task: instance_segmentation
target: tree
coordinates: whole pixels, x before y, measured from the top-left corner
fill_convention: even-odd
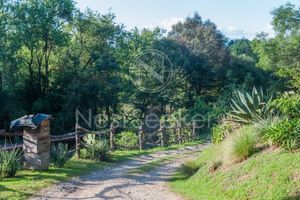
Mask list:
[[[11,12],[11,5],[12,1],[6,1],[0,0],[0,129],[7,128],[9,127],[9,123],[11,119],[21,116],[25,113],[23,106],[19,101],[19,96],[16,95],[20,89],[18,69],[19,62],[16,56],[18,50],[20,46],[16,39],[16,32],[12,25],[13,20]]]
[[[191,90],[195,91],[196,95],[202,95],[213,89],[211,88],[216,88],[218,79],[221,74],[221,71],[227,66],[229,59],[229,53],[226,47],[226,38],[210,20],[203,22],[202,19],[197,12],[193,17],[188,17],[184,22],[180,22],[173,26],[168,37],[178,42],[183,48],[182,52],[186,58],[185,62],[181,65],[191,86]]]
[[[286,3],[286,4],[281,6],[277,8],[272,11],[273,19],[272,24],[274,29],[277,33],[278,35],[283,36],[291,35],[295,34],[299,34],[300,26],[300,7],[298,8],[294,5],[290,3]]]
[[[118,59],[122,67],[121,69],[123,73],[123,94],[121,98],[122,103],[134,105],[133,107],[129,106],[125,107],[130,110],[126,111],[131,113],[131,110],[137,109],[139,112],[138,116],[128,116],[131,118],[136,118],[140,120],[144,120],[144,117],[151,107],[157,103],[158,94],[154,94],[143,91],[139,88],[135,87],[131,79],[134,74],[129,73],[138,73],[138,70],[130,70],[130,67],[135,63],[132,63],[135,57],[141,54],[147,50],[154,48],[154,43],[160,40],[162,36],[162,31],[158,28],[152,31],[148,29],[144,29],[140,31],[136,28],[131,31],[124,33],[123,38],[119,45],[118,52]],[[143,80],[144,82],[149,81],[147,80]]]
[[[61,100],[57,110],[59,119],[57,121],[58,127],[61,127],[65,130],[69,130],[74,127],[75,113],[76,109],[80,109],[81,112],[86,113],[91,109],[93,115],[104,113],[108,118],[109,123],[112,112],[116,111],[119,102],[120,82],[119,65],[116,58],[114,47],[123,29],[114,22],[115,16],[110,13],[106,15],[101,15],[88,9],[85,13],[78,12],[72,25],[72,38],[68,47],[64,49],[63,53],[59,60],[59,72],[55,78],[56,84],[53,91]],[[86,127],[89,128],[96,128],[94,127]]]
[[[274,38],[267,38],[266,35],[261,34],[254,40],[253,45],[254,50],[259,56],[258,66],[266,70],[270,70],[279,76],[289,79],[289,83],[290,87],[300,89],[300,73],[299,69],[300,65],[300,45],[299,47],[300,39],[300,8],[297,8],[293,5],[289,3],[276,9],[272,12],[273,16],[273,20],[272,24],[277,34]]]
[[[231,40],[228,45],[230,52],[233,57],[242,58],[242,59],[254,62],[257,62],[258,59],[252,48],[251,41],[245,38],[241,38],[243,39],[239,39]]]
[[[23,82],[26,92],[22,94],[22,98],[26,104],[26,109],[28,112],[32,112],[34,102],[43,96],[50,86],[51,74],[56,68],[56,64],[55,53],[68,42],[68,33],[64,29],[67,23],[71,21],[74,9],[74,4],[72,0],[63,0],[59,1],[55,0],[44,1],[34,0],[22,0],[12,3],[11,8],[11,12],[13,20],[12,23],[13,28],[16,32],[14,41],[20,44],[20,47],[16,55],[19,63],[20,71],[19,77],[25,78]]]

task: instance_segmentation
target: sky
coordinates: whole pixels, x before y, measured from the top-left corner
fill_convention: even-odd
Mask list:
[[[229,38],[241,38],[245,37],[250,39],[254,38],[256,34],[263,31],[269,33],[271,38],[274,34],[271,24],[272,18],[271,11],[275,8],[286,3],[287,0],[211,0],[75,0],[78,6],[83,12],[87,7],[93,10],[96,10],[102,14],[104,14],[110,11],[116,14],[116,19],[118,23],[123,23],[128,30],[129,30],[135,27],[142,28],[152,28],[158,26],[170,31],[172,24],[183,20],[188,16],[192,16],[195,11],[199,13],[203,20],[209,19],[216,24],[221,31]],[[299,7],[300,5],[300,0],[288,0],[292,3]]]

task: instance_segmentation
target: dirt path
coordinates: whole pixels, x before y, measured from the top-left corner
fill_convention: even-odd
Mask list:
[[[176,200],[181,198],[175,194],[169,191],[166,182],[179,166],[186,160],[197,155],[197,153],[203,150],[208,144],[194,146],[173,150],[154,153],[149,155],[145,155],[130,159],[130,160],[117,165],[105,168],[85,176],[62,183],[46,189],[42,191],[36,196],[31,198],[32,200],[59,199],[95,199],[108,200],[112,199],[117,200],[121,199],[136,200]],[[129,171],[145,164],[148,162],[171,156],[178,156],[178,158],[167,161],[164,165],[142,174],[128,174]]]

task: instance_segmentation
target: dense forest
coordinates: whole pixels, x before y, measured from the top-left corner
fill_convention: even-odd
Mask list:
[[[90,108],[93,116],[103,114],[107,117],[108,125],[113,121],[122,118],[128,127],[135,122],[141,123],[149,113],[155,113],[161,118],[167,115],[185,114],[188,118],[196,114],[201,114],[206,125],[216,122],[219,116],[229,111],[232,94],[237,90],[251,91],[255,87],[280,98],[285,95],[290,95],[290,98],[298,98],[297,93],[300,88],[299,70],[300,64],[300,9],[288,3],[272,11],[273,19],[272,24],[276,34],[272,39],[265,33],[260,33],[253,40],[243,39],[231,40],[222,33],[213,22],[201,18],[200,14],[196,13],[173,26],[170,32],[160,28],[127,30],[125,25],[117,23],[113,13],[101,14],[92,10],[80,11],[72,0],[0,0],[0,129],[9,129],[9,121],[27,114],[45,113],[53,115],[52,134],[61,134],[74,130],[76,108],[87,115]],[[130,65],[135,56],[149,49],[154,49],[166,55],[172,64],[174,73],[170,84],[161,91],[151,93],[140,90],[132,83]],[[91,129],[98,129],[95,125]]]

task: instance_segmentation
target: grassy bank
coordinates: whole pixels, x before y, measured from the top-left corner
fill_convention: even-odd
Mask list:
[[[158,151],[176,149],[184,146],[195,145],[200,142],[194,142],[183,145],[175,145],[164,148],[161,147],[148,150],[138,151],[116,151],[112,153],[111,162],[107,163],[102,163],[94,161],[86,160],[79,160],[74,158],[68,161],[63,168],[56,168],[52,167],[47,171],[40,171],[24,170],[18,171],[16,177],[7,179],[0,180],[0,199],[25,199],[32,195],[41,189],[50,185],[56,183],[60,181],[64,181],[70,178],[86,174],[92,171],[98,170],[104,167],[109,165],[113,165],[120,162],[125,161],[133,157],[145,154],[153,153]]]
[[[223,166],[215,171],[212,170],[210,161],[213,156],[213,149],[211,148],[204,152],[196,161],[189,163],[190,169],[187,166],[181,169],[172,182],[171,185],[174,190],[188,199],[195,200],[249,200],[300,200],[300,151],[293,153],[281,150],[268,150],[255,154],[247,160],[240,163],[229,166]],[[200,168],[192,177],[188,176],[189,172],[196,168]]]

